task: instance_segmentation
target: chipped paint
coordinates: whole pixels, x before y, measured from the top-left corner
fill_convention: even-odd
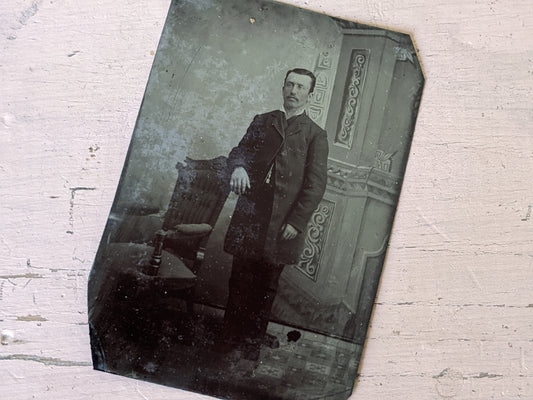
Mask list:
[[[29,20],[34,16],[36,15],[39,10],[40,5],[42,4],[42,0],[37,0],[39,1],[33,1],[30,7],[23,11],[18,21],[22,25],[26,25]]]
[[[4,275],[0,275],[0,279],[10,279],[25,278],[30,279],[39,278],[43,278],[43,276],[39,274],[31,273],[25,273],[27,274],[22,274]]]
[[[48,319],[41,317],[43,316],[37,315],[27,315],[25,316],[21,316],[17,317],[17,321],[48,321]]]

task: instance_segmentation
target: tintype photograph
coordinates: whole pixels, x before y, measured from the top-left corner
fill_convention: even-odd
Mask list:
[[[148,81],[116,195],[91,272],[88,299],[93,368],[226,399],[310,400],[314,399],[345,400],[352,392],[391,232],[424,80],[410,35],[343,20],[272,1],[246,0],[174,0],[171,4]]]

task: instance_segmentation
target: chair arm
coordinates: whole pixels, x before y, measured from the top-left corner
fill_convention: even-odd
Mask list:
[[[166,231],[167,237],[173,239],[177,240],[182,239],[189,239],[205,237],[211,233],[213,229],[210,224],[205,223],[200,224],[182,224],[176,225],[174,229]]]

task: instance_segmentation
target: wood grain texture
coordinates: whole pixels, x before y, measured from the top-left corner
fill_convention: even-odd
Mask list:
[[[526,215],[533,202],[530,173],[533,169],[533,2],[513,0],[427,1],[292,0],[286,2],[344,18],[412,34],[426,75],[426,83],[398,211],[355,393],[355,399],[533,399],[533,298],[530,291],[533,280],[533,220]],[[91,369],[86,309],[86,282],[112,201],[170,1],[112,0],[79,3],[72,0],[9,0],[0,4],[0,75],[2,79],[0,115],[0,328],[14,330],[16,342],[0,347],[0,399],[198,399],[207,397],[95,371]]]

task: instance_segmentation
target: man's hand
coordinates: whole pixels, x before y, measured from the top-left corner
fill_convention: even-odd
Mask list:
[[[286,224],[282,226],[282,234],[281,236],[283,240],[289,240],[294,238],[297,236],[298,232],[293,226],[289,224]]]
[[[233,172],[230,179],[230,189],[234,192],[239,195],[245,194],[246,190],[251,188],[250,184],[250,180],[248,175],[246,171],[243,167],[237,167]]]

